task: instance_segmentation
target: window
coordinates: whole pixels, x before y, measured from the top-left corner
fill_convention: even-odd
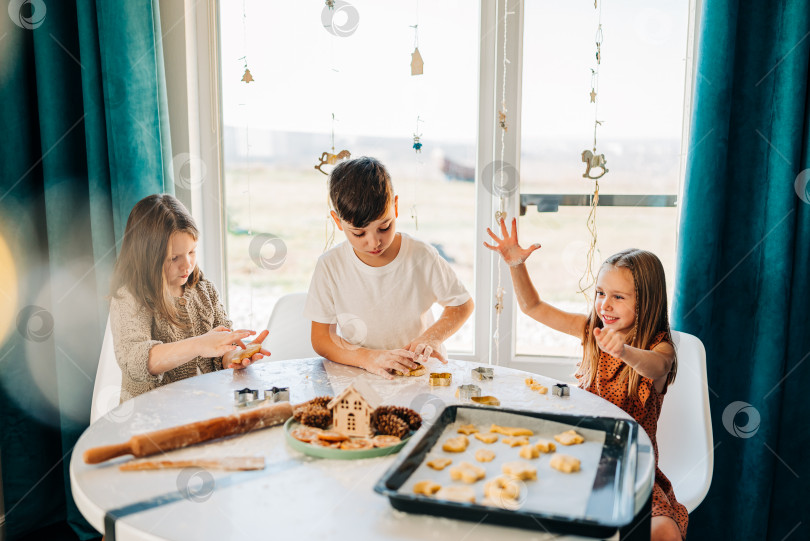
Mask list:
[[[583,178],[582,151],[593,147],[595,104],[598,108],[597,153],[604,154],[609,172],[599,180],[600,197],[610,194],[669,195],[659,200],[663,207],[598,206],[596,217],[599,253],[595,257],[596,270],[600,261],[624,248],[634,247],[654,251],[664,263],[671,298],[674,277],[677,210],[673,203],[678,192],[689,1],[684,0],[654,5],[638,0],[604,3],[601,14],[602,38],[597,104],[590,103],[591,68],[596,68],[595,41],[600,12],[587,2],[526,1],[524,17],[522,117],[520,187],[525,202],[527,194],[593,194],[595,181]],[[579,291],[579,281],[585,270],[590,234],[586,227],[589,206],[563,206],[545,213],[530,205],[519,223],[522,244],[538,242],[543,246],[526,263],[542,298],[567,311],[587,312],[591,305]],[[548,329],[518,312],[516,334],[516,354],[581,356],[580,340]]]
[[[506,49],[501,29],[503,5],[493,0],[482,0],[474,6],[462,0],[410,3],[355,0],[330,15],[322,3],[248,0],[219,0],[220,55],[223,131],[228,311],[237,326],[263,328],[277,299],[285,293],[306,290],[317,259],[328,239],[326,177],[314,168],[323,152],[337,151],[376,156],[389,167],[400,202],[398,229],[434,244],[474,296],[477,313],[447,345],[452,356],[483,361],[513,362],[512,354],[578,356],[578,341],[548,330],[517,312],[507,273],[501,277],[507,293],[501,318],[493,317],[498,268],[482,245],[495,205],[480,176],[498,157],[501,136],[495,119],[500,106],[503,51],[507,49],[510,122],[505,160],[519,165],[521,189],[507,200],[509,215],[516,214],[521,201],[529,205],[520,220],[522,243],[541,242],[544,248],[529,260],[529,271],[544,298],[567,310],[586,311],[586,300],[576,291],[590,237],[586,227],[588,206],[534,205],[548,195],[585,196],[593,191],[593,181],[582,179],[581,151],[593,147],[594,108],[588,99],[599,14],[587,3],[510,0]],[[599,110],[598,153],[605,153],[609,173],[599,181],[603,201],[596,213],[600,252],[597,261],[629,245],[652,250],[663,260],[671,292],[673,281],[680,169],[686,157],[681,149],[684,109],[689,110],[692,54],[697,0],[684,0],[653,6],[638,0],[605,3],[602,13],[603,37],[598,96]],[[609,207],[605,195],[662,195],[663,206]],[[419,50],[424,60],[424,75],[411,77],[409,67],[418,17]],[[323,13],[334,26],[347,29],[342,37],[322,25]],[[413,135],[421,135],[421,154],[413,150]],[[242,82],[247,67],[254,82]],[[493,339],[499,318],[501,340]]]
[[[317,260],[333,232],[335,243],[346,240],[342,232],[333,230],[327,216],[327,177],[314,168],[323,152],[332,152],[332,133],[334,129],[334,153],[348,149],[354,157],[367,155],[379,158],[390,171],[399,200],[398,230],[433,244],[472,293],[474,284],[475,190],[470,172],[475,167],[478,51],[478,11],[462,0],[425,3],[411,3],[352,0],[349,8],[329,12],[323,3],[253,0],[220,0],[222,89],[225,159],[224,187],[226,204],[229,313],[237,326],[263,327],[277,299],[288,292],[306,291]],[[446,344],[449,351],[473,352],[473,319]],[[410,70],[417,20],[424,75],[412,76]],[[347,29],[345,38],[334,34],[323,26],[322,17],[334,17],[334,27]],[[421,135],[421,152],[414,151],[414,134]],[[247,66],[253,77],[251,84],[241,81]]]

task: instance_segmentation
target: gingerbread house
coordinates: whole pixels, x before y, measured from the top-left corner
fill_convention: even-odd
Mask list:
[[[332,412],[333,424],[333,430],[349,436],[367,437],[373,435],[373,430],[371,426],[371,414],[381,403],[381,398],[369,385],[362,381],[356,381],[351,384],[329,402],[326,407]]]

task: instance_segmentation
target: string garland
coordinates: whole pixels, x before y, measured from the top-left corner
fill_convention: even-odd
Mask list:
[[[419,229],[417,203],[417,182],[421,178],[422,174],[423,159],[421,154],[423,145],[422,138],[422,133],[420,129],[420,122],[424,122],[418,114],[418,108],[421,103],[421,77],[414,80],[412,94],[417,110],[416,127],[412,137],[413,142],[412,147],[414,151],[414,177],[411,184],[412,188],[412,197],[410,209],[410,214],[416,230]],[[414,29],[414,51],[411,55],[411,59],[410,68],[412,77],[422,75],[424,62],[419,51],[419,37],[418,33],[419,21],[419,2],[417,0],[415,8],[415,24],[410,27]]]
[[[335,149],[335,127],[336,119],[334,111],[335,110],[334,93],[329,93],[332,100],[331,107],[332,111],[331,115],[330,136],[331,152],[325,150],[318,159],[319,163],[313,167],[323,174],[328,176],[327,172],[323,170],[323,165],[335,165],[341,160],[346,159],[351,157],[351,153],[345,149],[336,154]],[[325,241],[323,252],[329,251],[334,242],[336,231],[336,225],[331,216],[331,202],[328,191],[326,193],[327,212],[325,218]],[[330,42],[330,57],[329,64],[331,73],[336,74],[340,72],[335,66],[335,46],[336,32],[329,31],[331,35]],[[325,0],[325,4],[328,9],[333,10],[335,6],[334,0]],[[332,88],[337,88],[336,81],[333,81]],[[332,25],[333,17],[330,22]]]
[[[249,85],[244,88],[244,102],[239,105],[245,106],[245,159],[248,166],[246,174],[247,187],[248,223],[248,235],[251,239],[254,235],[252,215],[251,178],[250,155],[251,148],[250,143],[250,94]],[[254,80],[252,75],[248,67],[248,37],[246,7],[246,0],[243,0],[242,5],[243,56],[237,60],[244,60],[244,67],[245,71],[241,81],[247,85]],[[254,291],[254,270],[253,265],[249,265],[249,293],[248,308],[249,328],[254,328],[254,309],[253,305]]]
[[[508,0],[504,0],[503,4],[502,31],[503,40],[502,63],[501,107],[498,113],[498,118],[497,122],[501,129],[500,136],[500,168],[494,166],[493,171],[492,187],[496,186],[495,176],[498,176],[498,187],[503,185],[505,161],[506,135],[508,129],[506,92],[507,86],[507,69],[509,62],[507,55],[507,38],[508,16],[515,13],[508,11]],[[499,261],[497,268],[497,286],[495,292],[495,303],[494,308],[496,313],[495,330],[493,334],[493,339],[495,346],[495,364],[500,366],[500,328],[501,316],[504,306],[503,301],[505,290],[502,286],[502,266]],[[495,222],[498,227],[501,220],[505,220],[507,215],[506,208],[506,198],[503,190],[499,190],[498,209],[495,213]],[[492,364],[492,358],[489,363]]]
[[[414,142],[412,147],[415,151],[415,163],[414,178],[412,182],[412,203],[410,209],[411,217],[413,220],[416,231],[418,231],[419,224],[418,222],[417,199],[417,182],[421,177],[421,171],[423,163],[421,156],[421,152],[422,144],[421,140],[422,134],[419,127],[420,122],[425,122],[417,115],[416,124],[416,130],[413,137]]]
[[[599,184],[598,179],[605,175],[608,171],[604,154],[597,154],[597,131],[603,122],[598,118],[599,90],[599,75],[602,57],[601,49],[603,41],[602,18],[602,4],[598,5],[598,24],[595,36],[595,55],[596,67],[591,69],[590,94],[589,92],[590,103],[594,103],[594,115],[593,148],[582,152],[582,161],[586,163],[586,170],[582,177],[594,180],[594,191],[591,201],[590,210],[586,222],[586,226],[591,238],[586,257],[586,267],[578,282],[579,291],[589,303],[591,299],[587,292],[596,283],[596,277],[593,270],[594,260],[598,251],[597,243],[598,239],[596,221],[596,215],[599,199]],[[597,0],[593,7],[597,10]]]

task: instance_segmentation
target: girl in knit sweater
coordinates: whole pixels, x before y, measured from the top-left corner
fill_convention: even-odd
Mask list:
[[[270,353],[263,349],[250,357],[240,360],[240,354],[245,348],[242,340],[256,333],[250,330],[234,330],[213,284],[204,278],[196,262],[196,249],[199,233],[189,212],[175,197],[167,194],[156,194],[144,198],[135,205],[129,216],[120,254],[115,266],[111,289],[110,321],[117,361],[122,371],[121,401],[174,381],[225,368],[240,369]],[[252,342],[259,345],[267,335],[266,329]]]

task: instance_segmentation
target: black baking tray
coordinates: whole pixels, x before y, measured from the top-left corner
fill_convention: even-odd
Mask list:
[[[413,436],[413,440],[399,455],[396,461],[376,483],[374,490],[388,497],[392,506],[402,511],[565,534],[604,538],[614,535],[618,529],[629,524],[634,519],[635,481],[637,454],[638,424],[633,420],[612,418],[544,413],[482,406],[450,405],[445,408],[434,423]],[[482,410],[507,413],[551,421],[604,432],[605,439],[595,479],[587,505],[584,518],[520,510],[515,511],[489,506],[438,500],[421,495],[400,493],[399,489],[416,470],[437,442],[447,426],[456,420],[457,412],[463,409],[470,410],[470,414]]]

